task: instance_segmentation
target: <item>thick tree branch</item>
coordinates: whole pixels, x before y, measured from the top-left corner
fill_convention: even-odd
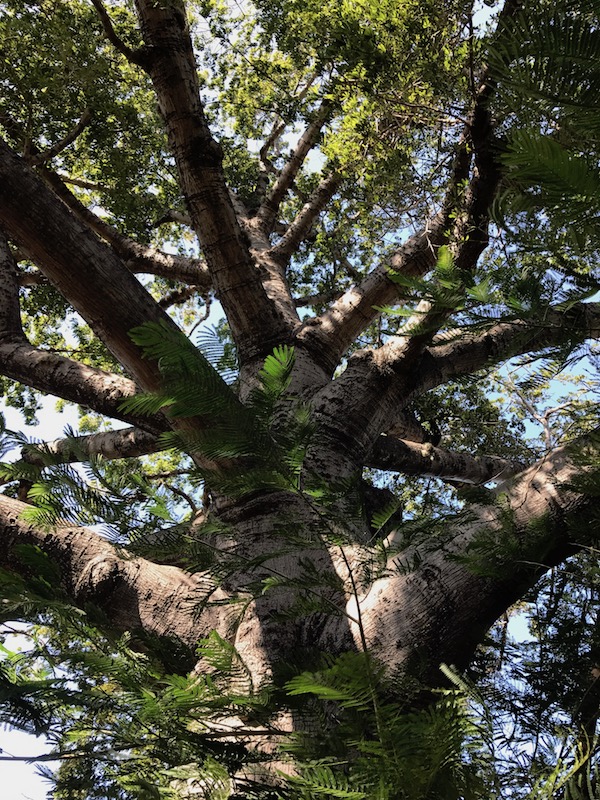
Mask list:
[[[158,359],[145,357],[143,349],[132,340],[130,333],[133,328],[150,323],[163,325],[165,332],[172,331],[174,336],[183,335],[181,331],[136,279],[126,270],[112,248],[100,241],[90,229],[75,218],[33,171],[0,140],[0,220],[15,241],[26,245],[36,263],[87,322],[144,391],[155,392],[164,390],[164,379]],[[172,426],[194,435],[216,421],[206,416],[202,418],[181,417],[172,421]],[[229,404],[228,412],[215,408],[215,414],[231,413],[242,408],[235,397],[215,373],[215,379],[221,383]],[[196,453],[194,458],[205,466],[214,469],[220,466]],[[196,357],[203,369],[213,370],[198,350]]]
[[[562,561],[580,546],[596,544],[598,536],[597,517],[597,498],[574,490],[571,483],[581,477],[582,467],[578,457],[573,457],[579,445],[559,448],[497,490],[495,504],[471,506],[469,512],[448,521],[426,541],[405,549],[395,558],[386,574],[363,591],[359,598],[363,628],[369,651],[384,664],[391,674],[409,669],[420,674],[427,685],[434,685],[442,679],[437,667],[442,661],[466,668],[476,647],[495,620],[530,588],[544,571]],[[335,630],[339,622],[331,619],[322,634],[322,642],[335,642]],[[356,600],[351,599],[347,606],[350,618],[357,619]],[[356,624],[350,621],[354,640],[360,648],[361,637]],[[597,458],[598,438],[587,441]]]
[[[156,452],[161,449],[158,443],[157,435],[148,431],[130,427],[125,429],[102,432],[85,436],[63,438],[48,442],[29,444],[22,449],[21,458],[24,462],[37,466],[44,466],[47,462],[47,456],[51,458],[53,463],[70,463],[89,460],[99,456],[108,460],[124,458],[133,458]]]
[[[504,361],[514,356],[542,351],[546,348],[566,343],[600,338],[600,303],[579,303],[567,310],[551,307],[545,311],[542,320],[524,319],[498,323],[482,333],[471,335],[460,335],[453,341],[430,346],[424,353],[419,366],[419,374],[413,388],[413,397],[462,375],[470,374]]]
[[[134,395],[137,390],[135,383],[125,377],[109,373],[80,363],[48,351],[38,349],[24,341],[18,342],[0,343],[0,373],[33,388],[56,396],[90,409],[106,416],[136,425],[145,430],[157,434],[169,428],[166,418],[159,415],[140,417],[120,411],[120,406],[123,400]]]
[[[286,264],[309,233],[315,220],[334,194],[341,182],[341,176],[336,173],[331,173],[322,180],[279,241],[270,251],[271,256],[281,264]]]
[[[58,526],[50,530],[39,529],[23,520],[21,516],[27,505],[0,494],[0,565],[25,577],[30,573],[27,563],[22,562],[15,551],[18,546],[29,545],[39,547],[58,568],[61,583],[59,588],[69,600],[79,606],[94,605],[103,612],[111,630],[163,638],[176,643],[186,657],[179,666],[186,673],[195,662],[195,649],[199,639],[207,636],[212,629],[224,627],[217,611],[205,610],[200,620],[194,609],[212,590],[214,599],[221,599],[223,593],[200,574],[190,575],[175,567],[158,565],[141,558],[123,555],[104,538],[85,528],[70,526]]]
[[[329,371],[334,370],[343,354],[355,339],[380,313],[377,308],[399,302],[403,292],[390,276],[395,272],[405,277],[421,277],[435,267],[438,248],[447,242],[447,231],[452,205],[448,202],[440,212],[428,222],[424,229],[413,235],[391,255],[388,261],[380,264],[365,277],[360,284],[349,289],[320,316],[305,321],[297,339],[322,360]],[[458,175],[449,194],[454,194],[459,183],[464,177],[464,170],[457,170]]]
[[[167,279],[181,281],[196,286],[200,292],[206,292],[213,286],[206,264],[200,260],[167,253],[135,241],[126,236],[100,218],[84,205],[66,186],[59,176],[48,170],[44,170],[42,174],[45,180],[55,193],[80,220],[86,223],[104,240],[110,244],[132,272],[158,275]]]
[[[429,347],[407,367],[402,350],[397,364],[389,359],[379,362],[378,351],[368,350],[359,351],[350,358],[345,372],[314,395],[311,401],[315,422],[319,427],[319,448],[315,455],[318,460],[312,466],[318,473],[334,464],[339,473],[349,477],[359,469],[365,453],[369,452],[382,433],[390,430],[390,425],[407,406],[424,393],[461,375],[471,374],[517,355],[539,352],[550,346],[600,337],[600,304],[581,303],[565,311],[549,308],[539,323],[531,319],[496,324],[484,333],[457,338],[449,343]]]
[[[150,322],[161,323],[170,328],[176,327],[132,274],[126,271],[113,249],[99,240],[88,227],[77,220],[24,162],[0,140],[0,220],[11,237],[28,251],[36,264],[82,316],[118,359],[136,378],[145,389],[151,391],[159,389],[162,379],[156,362],[145,358],[130,336],[132,328]]]
[[[328,359],[330,369],[334,368],[350,344],[380,313],[377,309],[399,301],[401,292],[390,276],[394,271],[406,277],[423,276],[436,265],[438,247],[450,244],[457,271],[473,272],[481,254],[488,244],[489,209],[495,195],[501,174],[492,141],[492,126],[488,105],[492,89],[485,71],[478,94],[458,145],[445,197],[440,211],[428,221],[424,229],[410,237],[392,256],[387,263],[381,264],[357,286],[352,288],[340,298],[320,317],[306,321],[299,337],[308,347]],[[426,321],[426,328],[433,332],[446,316],[448,311],[431,308]],[[413,337],[410,355],[417,353],[426,344],[427,336]]]
[[[299,321],[291,296],[277,271],[265,265],[266,275],[261,275],[254,262],[246,239],[235,213],[226,184],[222,164],[223,156],[222,149],[212,136],[200,100],[196,66],[183,2],[176,0],[167,4],[157,4],[148,0],[135,0],[142,34],[151,55],[146,66],[156,92],[160,112],[167,128],[169,144],[177,166],[181,188],[220,300],[226,313],[242,361],[270,352],[274,346],[288,340]],[[268,285],[271,280],[277,285],[277,290],[269,293]]]
[[[522,464],[494,456],[473,456],[467,453],[450,451],[436,447],[429,443],[419,444],[407,441],[403,441],[391,436],[380,436],[366,460],[367,466],[381,470],[399,472],[414,475],[428,475],[477,485],[495,481],[504,481],[523,469]]]
[[[0,229],[0,343],[4,344],[11,341],[18,341],[24,338],[20,315],[19,294],[19,286],[17,266],[4,233]]]
[[[265,198],[256,216],[261,228],[267,233],[271,232],[281,204],[287,192],[291,187],[303,164],[308,154],[317,142],[320,136],[323,127],[331,113],[331,102],[323,100],[308,126],[300,137],[295,148],[270,191]]]
[[[522,464],[493,456],[472,456],[468,454],[444,450],[426,442],[420,444],[382,435],[366,459],[366,466],[377,469],[415,475],[427,475],[476,484],[505,480],[523,469]],[[88,460],[98,456],[108,459],[131,458],[156,452],[161,449],[156,435],[135,427],[78,437],[59,439],[49,442],[30,444],[23,448],[21,457],[24,462],[42,467],[46,462],[46,456],[50,456],[53,462],[69,463]]]

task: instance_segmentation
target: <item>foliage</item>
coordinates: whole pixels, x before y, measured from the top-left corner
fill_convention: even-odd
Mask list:
[[[330,431],[295,384],[303,356],[288,342],[254,355],[254,373],[239,361],[227,321],[195,330],[209,310],[211,298],[183,292],[180,305],[165,303],[173,322],[148,322],[131,330],[131,340],[156,371],[161,389],[129,396],[116,411],[152,426],[152,416],[164,413],[174,428],[158,437],[161,452],[127,459],[84,458],[77,434],[102,428],[104,418],[91,413],[62,440],[78,457],[78,467],[2,425],[2,451],[21,450],[21,459],[0,465],[6,493],[30,502],[23,518],[50,533],[56,524],[94,525],[128,563],[139,556],[184,571],[202,590],[188,599],[195,618],[216,607],[227,608],[226,634],[214,631],[200,642],[196,668],[171,639],[115,631],[100,607],[75,607],[61,583],[61,566],[31,544],[15,551],[23,573],[1,570],[3,642],[0,648],[0,722],[47,737],[60,764],[53,796],[67,800],[204,797],[377,800],[452,800],[493,797],[590,799],[597,770],[598,577],[592,549],[546,575],[515,612],[527,621],[529,634],[513,641],[504,621],[490,632],[467,677],[446,666],[434,690],[415,674],[387,672],[368,650],[359,607],[376,579],[416,573],[428,552],[441,551],[473,523],[468,509],[495,502],[491,486],[470,491],[461,481],[375,471],[323,477],[315,453]],[[526,339],[544,326],[550,313],[575,311],[598,292],[598,2],[527,3],[491,36],[475,23],[472,3],[453,0],[354,2],[343,0],[259,0],[253,5],[207,0],[187,4],[205,111],[222,149],[224,171],[232,197],[249,210],[242,236],[251,240],[264,191],[272,189],[300,135],[319,123],[312,146],[279,206],[272,244],[277,246],[322,184],[335,177],[335,193],[286,264],[269,263],[276,277],[284,274],[298,302],[313,294],[316,313],[374,269],[396,286],[400,300],[363,328],[340,360],[338,378],[351,360],[413,335],[437,348],[519,321]],[[196,257],[196,244],[185,217],[175,164],[149,77],[122,52],[141,44],[133,3],[106,3],[122,48],[105,39],[95,5],[81,0],[0,3],[1,133],[27,159],[65,137],[86,111],[90,118],[76,139],[41,168],[55,170],[78,199],[132,244]],[[597,426],[598,356],[567,323],[553,342],[493,373],[489,366],[407,399],[406,418],[418,428],[417,443],[526,464]],[[40,278],[25,248],[17,264],[24,333],[32,346],[126,378],[128,371],[57,289]],[[458,242],[462,204],[476,192],[457,166],[457,152],[479,169],[482,155],[463,132],[477,127],[471,114],[484,74],[496,126],[491,159],[500,176],[495,228],[486,255],[464,269],[454,254],[481,233],[471,219]],[[249,666],[231,642],[260,603],[268,608],[265,639],[308,619],[322,629],[332,617],[345,619],[361,645],[339,655],[312,651],[304,642],[256,686]],[[522,541],[487,528],[460,562],[482,581],[498,577],[501,558],[521,568]],[[252,533],[261,548],[235,541],[228,512],[240,503],[279,503],[268,527]],[[425,220],[438,259],[425,274],[386,267]],[[40,393],[2,377],[5,402],[34,422]],[[160,303],[183,288],[169,277],[143,274],[142,283]],[[357,424],[343,441],[348,453],[364,433]],[[428,363],[415,361],[405,380],[418,382]],[[11,645],[15,629],[28,639],[23,650]],[[446,214],[445,232],[435,240],[435,223]],[[25,631],[10,627],[15,619],[32,623]],[[290,553],[297,559],[294,574],[285,571]],[[336,570],[322,568],[334,552]]]
[[[492,64],[501,81],[500,97],[507,105],[508,121],[518,108],[522,127],[509,129],[505,161],[509,168],[507,178],[513,200],[513,211],[530,213],[544,209],[551,234],[562,237],[565,246],[575,246],[579,250],[598,247],[598,123],[596,110],[600,88],[600,77],[597,70],[599,50],[597,23],[600,6],[594,0],[582,2],[541,3],[535,9],[526,7],[505,25],[492,54]],[[519,105],[524,95],[529,98],[525,117]]]

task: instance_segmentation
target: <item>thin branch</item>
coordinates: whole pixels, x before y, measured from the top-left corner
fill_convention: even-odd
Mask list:
[[[280,240],[271,250],[271,256],[279,262],[283,264],[287,263],[300,244],[309,234],[315,220],[330,200],[343,179],[336,173],[331,173],[322,180]]]
[[[35,155],[30,156],[27,160],[33,166],[37,166],[46,163],[63,151],[78,138],[88,125],[93,117],[90,110],[86,109],[83,113],[80,119],[73,129],[66,134],[63,138],[47,149]]]
[[[104,6],[101,0],[91,0],[92,3],[96,10],[105,34],[107,38],[115,48],[119,52],[130,62],[143,67],[146,63],[145,54],[143,48],[135,50],[124,43],[116,33],[109,15]]]
[[[260,207],[263,202],[268,190],[269,182],[269,175],[273,174],[277,175],[277,171],[269,159],[269,152],[285,131],[287,125],[285,121],[281,119],[275,121],[267,138],[263,144],[259,152],[259,175],[256,186],[249,204],[249,208],[256,212]],[[294,99],[299,105],[305,98],[318,75],[315,71],[310,76],[299,93]],[[277,223],[274,223],[273,231],[274,230]],[[298,89],[298,84],[294,89]]]
[[[331,103],[327,100],[323,100],[318,110],[300,138],[295,148],[257,213],[257,219],[265,232],[270,232],[276,219],[281,204],[287,192],[291,187],[307,156],[319,139],[323,127],[330,115],[332,110]]]
[[[79,178],[72,177],[61,172],[55,172],[65,184],[68,184],[92,191],[110,192],[109,188],[100,184]]]
[[[259,152],[259,176],[248,206],[254,211],[258,210],[264,201],[269,185],[269,175],[276,174],[276,170],[268,158],[268,152],[285,131],[286,126],[285,122],[274,123],[271,132],[264,143]]]
[[[345,351],[355,339],[380,313],[379,308],[401,300],[403,290],[391,279],[394,272],[406,277],[421,277],[435,266],[438,248],[447,242],[447,230],[454,210],[457,190],[468,174],[469,158],[464,145],[455,160],[452,178],[441,210],[429,220],[423,229],[414,234],[395,251],[387,261],[381,263],[356,286],[350,288],[321,315],[317,318],[305,320],[297,338],[320,359],[328,370],[333,371]]]
[[[169,490],[178,497],[182,499],[190,506],[192,514],[195,515],[198,513],[198,507],[193,499],[190,494],[177,487],[174,486],[167,482],[163,480],[161,482],[163,486]]]
[[[484,68],[474,103],[458,145],[445,197],[440,211],[429,220],[425,227],[401,246],[387,263],[381,264],[358,285],[347,292],[317,319],[306,320],[299,339],[315,353],[329,370],[335,369],[341,357],[360,332],[378,316],[380,308],[400,300],[401,292],[389,275],[394,272],[411,277],[424,275],[435,266],[438,247],[450,243],[454,249],[453,255],[457,270],[473,271],[488,242],[489,211],[499,184],[501,172],[492,141],[493,127],[488,105],[495,86]],[[443,310],[431,308],[430,327],[432,333],[445,317]],[[416,356],[429,340],[426,336],[412,342],[408,356]],[[520,0],[506,0],[500,19],[514,13]],[[466,191],[463,186],[470,176]]]
[[[163,252],[150,246],[134,241],[100,218],[84,205],[64,184],[61,178],[54,172],[44,169],[41,174],[53,191],[77,217],[89,225],[98,235],[112,246],[130,270],[135,273],[155,274],[170,280],[179,280],[196,286],[198,291],[205,292],[211,288],[211,279],[206,265],[203,261]]]
[[[280,138],[284,132],[286,127],[286,123],[282,121],[274,124],[269,135],[263,144],[259,152],[259,158],[262,169],[265,174],[273,173],[277,172],[268,159],[268,154],[271,149]]]

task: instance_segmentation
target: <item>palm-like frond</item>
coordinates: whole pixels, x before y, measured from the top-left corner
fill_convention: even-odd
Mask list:
[[[600,99],[600,34],[596,22],[600,13],[600,3],[596,0],[578,2],[564,1],[552,4],[539,3],[526,5],[520,13],[505,21],[500,36],[496,38],[489,59],[495,75],[500,79],[503,95],[512,106],[512,110],[521,113],[523,96],[529,98],[532,108],[538,103],[547,109],[553,108],[563,120],[568,120],[572,115],[578,126],[583,125],[588,134],[600,133],[600,120],[596,112]]]
[[[597,111],[600,104],[600,3],[596,0],[576,3],[564,0],[551,6],[544,3],[526,6],[523,11],[505,23],[489,54],[492,74],[498,87],[499,102],[507,116],[507,143],[501,157],[507,171],[507,188],[498,205],[502,212],[544,211],[553,229],[568,232],[577,248],[600,245],[600,173],[598,166],[600,155],[600,116]]]

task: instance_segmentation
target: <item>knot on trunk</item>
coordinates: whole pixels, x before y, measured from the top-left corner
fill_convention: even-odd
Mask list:
[[[120,561],[116,556],[104,553],[93,558],[87,563],[75,583],[74,590],[77,601],[107,599],[115,590],[120,570]]]

